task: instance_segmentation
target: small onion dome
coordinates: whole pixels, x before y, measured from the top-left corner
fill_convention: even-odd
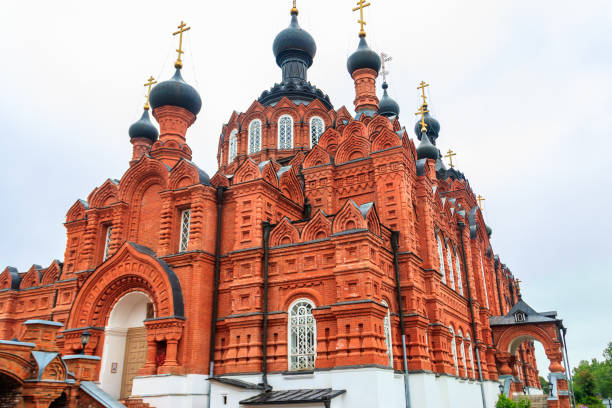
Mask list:
[[[182,77],[178,67],[173,77],[166,81],[161,82],[152,89],[149,100],[153,109],[163,106],[175,106],[183,108],[189,111],[195,115],[197,115],[201,109],[202,101],[197,91],[190,85],[185,82]]]
[[[486,231],[489,238],[491,237],[492,233],[492,228],[489,226],[485,224]]]
[[[150,140],[153,142],[157,141],[159,133],[157,129],[150,120],[149,114],[147,109],[145,109],[140,119],[136,122],[131,125],[129,129],[129,135],[131,139],[140,138],[145,138]]]
[[[421,140],[419,145],[416,149],[417,153],[417,157],[420,161],[420,159],[427,159],[438,160],[438,149],[430,142],[429,138],[424,131],[421,136]]]
[[[293,9],[291,12],[291,22],[289,26],[278,34],[274,40],[273,45],[273,52],[276,58],[277,64],[281,67],[284,60],[292,56],[297,56],[301,57],[309,68],[312,64],[316,51],[316,44],[312,36],[306,31],[299,26],[297,18],[297,10]]]
[[[424,114],[424,120],[427,126],[427,133],[429,137],[434,143],[438,136],[440,128],[439,122],[434,118],[428,112]],[[415,133],[420,140],[421,136],[421,120],[419,119],[415,125],[414,129]],[[427,105],[425,103],[424,108],[427,109]]]
[[[352,77],[353,72],[359,69],[367,68],[372,69],[378,73],[381,67],[381,61],[379,55],[370,49],[364,37],[361,37],[357,50],[352,54],[349,57],[347,61],[347,68]]]
[[[387,91],[388,85],[385,81],[382,86],[384,92],[382,97],[379,103],[379,107],[378,114],[389,117],[398,116],[400,112],[400,109],[398,103],[388,95]]]

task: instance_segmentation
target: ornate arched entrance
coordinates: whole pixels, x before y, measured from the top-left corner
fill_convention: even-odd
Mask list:
[[[541,343],[549,360],[550,379],[553,387],[552,395],[548,397],[548,404],[550,408],[570,408],[568,385],[564,367],[563,339],[561,332],[565,329],[562,324],[562,320],[557,319],[557,312],[538,313],[519,297],[518,301],[506,316],[494,316],[489,319],[496,351],[495,355],[501,380],[504,384],[504,392],[509,396],[511,382],[520,382],[512,369],[516,353],[519,346],[526,341],[537,341]]]
[[[0,371],[0,406],[8,408],[14,408],[18,407],[22,400],[22,392],[23,394],[22,386],[22,382],[16,378],[10,373]]]

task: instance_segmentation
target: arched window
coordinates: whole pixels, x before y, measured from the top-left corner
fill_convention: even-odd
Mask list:
[[[233,161],[237,154],[237,129],[234,129],[230,134],[229,144],[228,163],[229,164]]]
[[[393,368],[393,362],[392,339],[391,332],[390,313],[390,309],[387,303],[383,299],[382,303],[387,309],[387,313],[383,321],[386,348],[388,359],[388,365]]]
[[[480,261],[482,278],[482,282],[484,290],[484,295],[485,299],[486,307],[489,308],[489,303],[487,291],[487,284],[485,276],[484,265],[482,252],[483,251],[479,250],[480,257]]]
[[[310,146],[311,148],[318,143],[320,137],[324,131],[324,121],[319,117],[312,117],[310,120]]]
[[[112,231],[112,226],[109,225],[106,230],[105,237],[105,242],[103,256],[103,261],[104,261],[108,258],[109,254],[110,246]]]
[[[461,339],[460,344],[460,349],[463,367],[464,369],[464,377],[468,377],[467,367],[465,349],[465,345],[463,341],[463,334],[461,330],[462,329],[459,329],[458,334]]]
[[[452,256],[449,246],[448,241],[446,241],[445,244],[447,257],[447,261],[449,269],[449,275],[450,285],[454,290],[455,288],[455,284],[453,267],[453,263]]]
[[[458,253],[456,245],[453,249],[455,257],[455,268],[457,275],[457,284],[459,292],[462,296],[464,294],[463,289],[462,278],[461,265],[459,257],[459,251]]]
[[[446,276],[444,262],[444,257],[442,244],[440,239],[439,234],[436,234],[437,246],[440,264],[440,272],[442,275],[442,282],[446,284]]]
[[[316,346],[316,323],[312,313],[313,303],[306,299],[299,299],[290,306],[289,313],[288,329],[289,355],[289,370],[311,370],[315,368]]]
[[[284,115],[279,118],[278,123],[278,149],[293,149],[293,120],[291,116],[287,115]]]
[[[453,358],[455,370],[455,375],[459,376],[458,365],[457,353],[456,342],[455,333],[453,328],[451,324],[449,329],[451,336],[451,353]]]
[[[261,150],[261,133],[262,125],[261,120],[257,119],[250,122],[249,129],[249,154],[255,153]]]
[[[471,339],[469,333],[467,333],[466,338],[468,350],[469,360],[470,358],[470,364],[472,372],[472,377],[476,379],[476,374],[474,366],[473,350],[472,349]]]

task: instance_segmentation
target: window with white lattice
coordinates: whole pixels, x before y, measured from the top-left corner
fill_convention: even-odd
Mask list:
[[[464,294],[463,289],[462,278],[461,265],[459,257],[459,253],[456,246],[453,249],[455,257],[455,267],[457,275],[457,284],[459,292],[462,296]]]
[[[449,271],[449,275],[450,285],[454,290],[455,288],[455,283],[453,267],[453,263],[452,256],[448,243],[448,241],[445,242],[447,260]]]
[[[108,226],[106,230],[105,238],[105,242],[103,256],[103,261],[104,261],[108,258],[109,254],[110,244],[111,240],[112,228],[111,226]]]
[[[235,128],[230,134],[229,142],[228,163],[228,164],[232,162],[236,156],[237,154],[237,132],[238,132]]]
[[[467,333],[466,338],[467,345],[468,349],[468,353],[470,361],[470,365],[472,372],[472,377],[476,379],[476,375],[474,363],[474,358],[472,348],[471,339],[469,333]]]
[[[388,358],[388,365],[393,368],[393,361],[392,340],[391,329],[390,314],[390,310],[388,304],[383,299],[382,303],[387,309],[387,313],[383,321],[384,330],[385,338],[386,350]]]
[[[440,239],[439,234],[436,234],[437,246],[440,264],[440,272],[442,275],[442,282],[446,284],[446,276],[444,262],[444,257],[442,244]]]
[[[457,351],[457,347],[454,329],[451,325],[449,329],[451,336],[451,352],[453,359],[455,371],[455,375],[459,375],[458,366]]]
[[[256,119],[250,122],[249,129],[249,154],[255,153],[261,150],[261,143],[262,123],[260,119]]]
[[[312,117],[310,120],[310,146],[311,148],[318,143],[320,137],[324,131],[324,120],[319,117]]]
[[[191,209],[186,209],[181,212],[181,222],[180,237],[179,252],[183,252],[187,250],[188,244],[189,243],[190,227]]]
[[[462,329],[459,329],[458,334],[461,339],[460,344],[459,344],[464,372],[464,377],[468,377],[467,366],[465,350],[465,344],[463,340],[463,334],[461,330]]]
[[[278,123],[278,149],[293,149],[293,120],[291,116],[287,115],[284,115],[279,118]]]
[[[486,307],[489,308],[489,303],[487,289],[487,282],[486,282],[484,266],[482,251],[480,250],[479,249],[480,257],[480,261],[482,278],[482,282],[484,290],[484,295],[485,299]]]
[[[295,371],[300,370],[311,370],[315,368],[316,348],[316,323],[312,313],[313,303],[306,299],[300,299],[291,305],[289,311],[288,331],[289,353],[289,370]]]

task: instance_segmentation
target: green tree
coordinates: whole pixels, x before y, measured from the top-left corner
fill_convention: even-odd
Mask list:
[[[549,395],[550,391],[550,387],[549,383],[544,377],[540,376],[539,375],[539,379],[542,390],[544,394],[545,395]]]
[[[499,395],[499,398],[496,404],[496,408],[516,408],[516,403],[506,397],[507,396],[503,393]]]

